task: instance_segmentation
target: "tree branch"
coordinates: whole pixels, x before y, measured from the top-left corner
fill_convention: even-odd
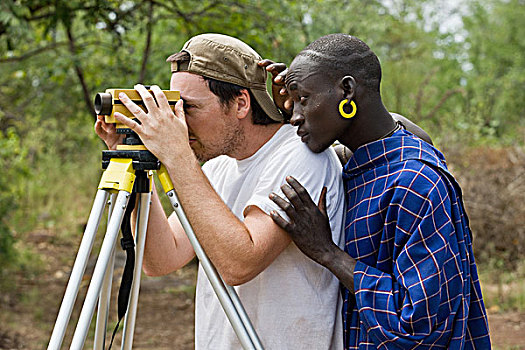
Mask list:
[[[139,79],[139,83],[143,84],[145,78],[147,67],[147,63],[149,58],[151,43],[152,34],[153,26],[153,22],[154,4],[151,0],[149,3],[148,16],[148,21],[146,26],[147,30],[146,41],[144,51],[143,50],[142,62]]]
[[[35,49],[31,51],[27,52],[20,56],[9,57],[5,58],[0,58],[0,64],[2,63],[15,62],[19,62],[27,59],[31,57],[39,54],[49,50],[52,50],[58,47],[68,45],[68,42],[55,42],[51,44],[50,45]]]
[[[464,89],[460,88],[456,88],[454,89],[450,89],[446,91],[440,100],[434,107],[424,118],[429,119],[433,118],[435,114],[449,98],[455,94],[460,93],[465,93]]]
[[[438,68],[436,67],[430,71],[427,75],[422,83],[420,84],[416,98],[416,100],[415,113],[418,118],[421,116],[421,109],[424,92],[424,88],[428,85],[431,79],[435,74],[438,70]]]
[[[77,50],[75,46],[75,40],[71,31],[70,26],[66,26],[66,31],[69,43],[69,49],[71,54],[75,70],[80,83],[82,88],[84,100],[87,108],[95,120],[98,118],[94,110],[93,106],[89,92],[84,76],[82,68],[78,62],[76,56]]]

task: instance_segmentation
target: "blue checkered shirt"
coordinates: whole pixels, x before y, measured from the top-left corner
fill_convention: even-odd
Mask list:
[[[360,147],[344,167],[343,176],[347,191],[346,238],[345,251],[357,261],[354,273],[355,297],[343,287],[343,313],[346,349],[490,349],[488,322],[482,298],[472,246],[472,239],[458,184],[448,172],[443,155],[433,147],[404,130],[399,130],[390,137]]]

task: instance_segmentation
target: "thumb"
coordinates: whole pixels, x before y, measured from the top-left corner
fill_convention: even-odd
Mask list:
[[[324,186],[321,192],[319,200],[318,207],[321,212],[324,216],[327,216],[326,209],[326,196],[327,188],[328,187]]]

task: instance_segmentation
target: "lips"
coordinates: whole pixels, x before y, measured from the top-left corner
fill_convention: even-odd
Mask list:
[[[301,136],[301,140],[304,144],[308,139],[310,134],[305,131],[300,129],[297,130],[297,134],[300,138]]]

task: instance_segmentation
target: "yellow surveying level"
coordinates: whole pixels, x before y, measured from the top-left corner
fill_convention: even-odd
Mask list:
[[[113,123],[117,124],[117,129],[126,128],[122,124],[118,123],[114,117],[114,113],[118,112],[132,119],[136,118],[122,103],[118,97],[120,93],[124,93],[134,102],[146,111],[146,110],[141,97],[137,91],[132,89],[120,89],[108,89],[103,93],[98,93],[95,98],[94,104],[96,115],[104,115],[106,123]],[[163,90],[163,91],[173,111],[175,103],[180,99],[180,92],[172,90]],[[151,93],[151,89],[147,91]]]

